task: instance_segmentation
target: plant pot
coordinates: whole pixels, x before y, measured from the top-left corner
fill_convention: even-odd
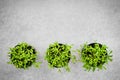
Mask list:
[[[112,58],[111,60],[111,55],[110,55],[112,51],[108,52],[110,51],[107,51],[107,46],[105,45],[103,45],[99,43],[92,43],[88,44],[85,44],[82,50],[81,55],[81,60],[84,64],[83,67],[87,69],[85,70],[89,70],[88,71],[92,69],[94,71],[96,68],[101,69],[104,67],[105,68],[103,65],[106,63],[108,63],[109,59],[111,62]]]
[[[59,43],[60,49],[59,47],[60,52],[61,52],[65,50],[61,49],[61,46],[66,46],[66,45]],[[65,67],[63,66],[53,65],[53,67],[58,68]],[[65,62],[69,63],[70,59],[70,56],[69,58],[64,60],[64,62]],[[69,57],[71,54],[70,50],[68,53]],[[56,56],[60,56],[60,54],[59,54]],[[51,64],[53,63],[49,62],[47,62]],[[51,49],[53,47],[48,48]],[[56,47],[57,47],[57,46],[56,45]],[[53,52],[53,54],[54,54],[54,53]]]
[[[36,56],[37,58],[36,53],[37,53],[35,49],[31,46],[26,43],[21,43],[26,45],[24,46],[25,47],[21,46],[21,44],[16,45],[13,49],[12,47],[12,49],[9,56],[11,61],[11,64],[13,64],[18,68],[24,68],[24,69],[29,67],[36,61]],[[32,54],[31,52],[26,52],[29,51],[32,50]],[[35,57],[31,57],[33,58],[30,57],[34,55]],[[24,54],[24,55],[22,58],[21,56]],[[27,59],[26,57],[29,55],[29,56]],[[20,50],[20,47],[22,49]],[[23,52],[19,52],[21,51],[22,51]],[[26,63],[24,62],[27,61]],[[13,53],[13,51],[14,51],[14,52]],[[22,64],[19,64],[20,63]]]
[[[47,50],[45,58],[48,62],[49,66],[53,68],[61,68],[64,67],[68,72],[70,70],[68,66],[68,64],[70,60],[71,56],[71,51],[70,53],[71,46],[66,44],[63,44],[56,42],[54,43],[50,45],[49,44],[49,48]]]
[[[98,43],[91,43],[89,44],[88,45],[88,46],[92,46],[94,49],[95,45],[95,44],[99,44],[100,49],[102,46],[102,44]],[[102,65],[106,62],[104,61],[105,62],[100,61],[97,63],[97,66],[100,66],[102,63]],[[90,53],[91,55],[95,53],[93,53],[87,52],[88,56]],[[102,58],[103,54],[99,57]],[[104,54],[107,56],[107,53]],[[108,51],[106,50],[105,48],[106,52]]]

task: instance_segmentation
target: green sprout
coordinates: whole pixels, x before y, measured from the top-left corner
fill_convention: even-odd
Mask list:
[[[89,44],[85,43],[81,51],[79,49],[78,52],[79,54],[81,59],[79,60],[81,61],[85,64],[82,66],[86,69],[84,70],[91,71],[89,70],[95,71],[96,69],[100,70],[105,69],[107,68],[103,65],[105,64],[108,64],[109,61],[112,61],[112,54],[111,56],[112,50],[108,50],[108,47],[105,45],[104,45],[97,43],[93,43]]]
[[[31,46],[24,42],[20,43],[15,46],[16,47],[10,48],[9,54],[8,52],[10,59],[11,60],[7,63],[12,64],[14,64],[15,67],[18,68],[26,69],[32,65],[33,65],[38,68],[40,66],[41,62],[36,62],[37,54],[36,50]]]
[[[49,45],[49,47],[46,52],[45,60],[47,60],[49,65],[49,67],[54,68],[59,68],[63,67],[67,70],[65,71],[70,71],[70,69],[68,65],[69,61],[70,61],[71,57],[74,57],[72,56],[70,51],[72,46],[66,44],[62,44],[57,42],[54,43]],[[60,69],[59,70],[60,72]]]

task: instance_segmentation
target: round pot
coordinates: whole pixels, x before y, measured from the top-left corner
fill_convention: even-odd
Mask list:
[[[53,65],[53,67],[58,68],[64,67],[65,66],[61,66]],[[69,63],[70,59],[70,58],[67,59],[63,61]],[[66,46],[66,45],[59,43],[59,46]],[[63,49],[59,48],[60,52],[65,51]],[[71,53],[70,50],[68,54],[70,57]],[[48,63],[52,64],[50,61]],[[56,55],[59,56],[60,56],[60,54]],[[51,49],[53,47],[48,48]],[[57,45],[56,47],[58,47]],[[54,53],[53,52],[53,54],[54,54]],[[53,57],[53,59],[54,59],[54,58]]]
[[[30,67],[33,63],[34,61],[35,63],[36,58],[32,58],[33,62],[32,61],[28,61],[26,64],[26,67]],[[22,50],[25,50],[30,49],[28,50],[33,49],[33,54],[36,54],[36,51],[32,46],[28,45],[30,46],[26,46],[28,47]],[[13,60],[18,60],[24,62],[24,58],[21,59],[17,58]],[[12,58],[13,54],[11,54],[10,56],[10,60]],[[18,68],[24,68],[24,66],[20,67]],[[14,46],[17,47],[21,45],[19,45]],[[17,48],[16,51],[17,53]],[[14,62],[13,64],[15,64]],[[30,52],[30,54],[31,54],[31,53]],[[13,61],[12,60],[12,62],[13,62]]]
[[[86,46],[90,46],[94,48],[95,46],[95,44],[99,44],[100,49],[102,46],[102,44],[98,43],[91,43]],[[100,59],[99,62],[98,61],[97,65],[98,67],[101,63],[102,65],[106,62],[104,61],[103,63]],[[87,54],[89,56],[90,55],[94,56],[94,54],[88,51],[89,52],[84,53]],[[106,56],[109,54],[105,53]],[[100,56],[101,59],[103,54]],[[82,52],[84,49],[83,47]],[[106,50],[105,48],[106,52],[108,51]],[[93,66],[92,64],[91,66]]]

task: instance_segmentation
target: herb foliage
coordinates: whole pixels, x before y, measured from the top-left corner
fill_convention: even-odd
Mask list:
[[[23,43],[19,43],[15,46],[16,47],[10,48],[9,54],[8,52],[10,59],[11,60],[7,63],[12,64],[14,64],[15,67],[18,68],[26,69],[32,65],[34,65],[34,66],[39,68],[41,63],[42,62],[36,62],[37,54],[36,50],[31,46],[25,42],[21,42]]]
[[[89,70],[95,71],[96,69],[100,70],[104,68],[105,69],[107,68],[103,65],[106,64],[108,64],[109,61],[112,61],[112,50],[108,50],[108,47],[106,45],[102,45],[98,43],[90,44],[85,43],[83,46],[82,50],[80,51],[79,49],[78,51],[80,55],[80,59],[81,57],[80,61],[82,61],[84,65],[82,66],[86,69],[84,70],[91,71]]]
[[[67,70],[65,71],[70,71],[70,69],[68,65],[69,61],[70,61],[71,57],[73,57],[73,61],[75,61],[74,58],[75,60],[75,56],[72,56],[70,51],[72,46],[71,46],[67,44],[61,44],[57,42],[54,43],[49,45],[49,47],[46,52],[45,60],[47,60],[49,65],[49,67],[54,68],[59,68],[63,67]],[[60,69],[59,70],[60,72]]]

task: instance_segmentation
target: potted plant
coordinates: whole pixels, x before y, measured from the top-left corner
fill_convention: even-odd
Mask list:
[[[28,69],[28,67],[30,67],[32,65],[36,66],[34,67],[39,67],[39,66],[41,62],[36,62],[37,57],[37,53],[35,49],[30,45],[25,42],[21,42],[23,43],[18,43],[15,47],[11,48],[10,49],[9,54],[8,52],[10,60],[9,62],[7,63],[12,64],[17,68]]]
[[[59,42],[55,42],[55,43],[49,45],[49,47],[46,52],[45,60],[49,61],[48,62],[49,67],[54,68],[59,68],[59,70],[60,72],[60,68],[64,67],[66,70],[66,71],[70,71],[70,69],[68,65],[68,64],[71,58],[74,63],[75,61],[75,56],[73,55],[71,55],[71,51],[70,51],[72,47],[71,45],[58,43]]]
[[[104,68],[105,69],[107,68],[103,65],[109,62],[110,61],[112,61],[112,54],[111,56],[112,50],[108,50],[108,47],[106,45],[98,43],[94,42],[96,43],[92,43],[88,44],[86,42],[83,46],[82,50],[80,51],[79,49],[78,51],[80,54],[80,58],[82,59],[80,59],[83,63],[84,65],[82,66],[86,69],[84,70],[91,71],[89,70],[95,71],[96,69],[100,70]]]

